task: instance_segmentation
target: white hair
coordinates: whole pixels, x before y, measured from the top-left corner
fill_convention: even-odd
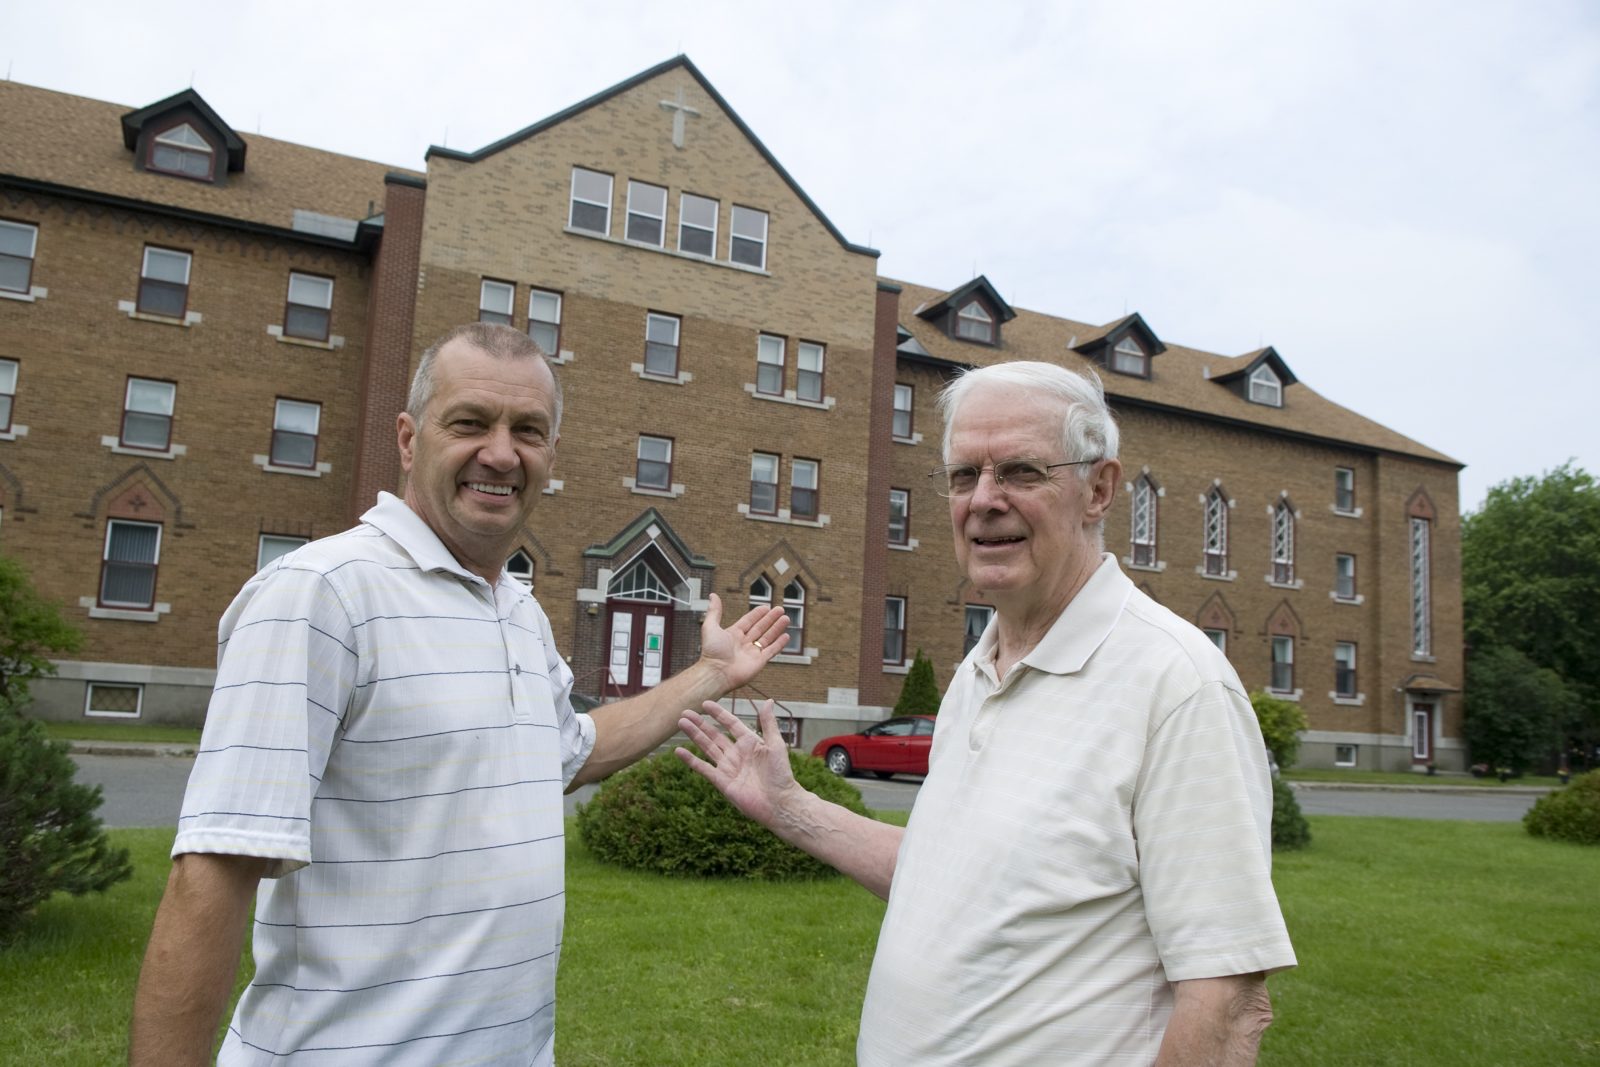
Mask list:
[[[952,430],[962,404],[975,390],[990,386],[1009,386],[1025,392],[1027,396],[1059,401],[1063,409],[1062,443],[1067,461],[1117,459],[1120,433],[1106,402],[1102,382],[1092,370],[1079,373],[1051,363],[1036,361],[1012,361],[970,370],[960,375],[940,392],[937,403],[943,421],[942,456],[948,463]],[[1077,468],[1080,478],[1087,480],[1094,468],[1090,463]]]

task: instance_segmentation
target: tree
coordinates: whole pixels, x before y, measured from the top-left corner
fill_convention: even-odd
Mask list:
[[[22,564],[11,558],[0,556],[0,703],[19,709],[27,703],[29,681],[56,671],[47,654],[78,651],[82,644],[82,634],[62,617],[58,607],[35,591]]]
[[[933,715],[937,713],[941,700],[931,662],[919,647],[902,687],[902,691],[894,709],[895,715],[909,715],[914,714]]]
[[[1257,716],[1264,742],[1281,770],[1288,770],[1296,760],[1300,741],[1299,733],[1307,728],[1308,722],[1305,713],[1298,703],[1271,696],[1264,691],[1256,691],[1249,696]]]
[[[1562,742],[1564,735],[1576,724],[1582,707],[1574,688],[1551,669],[1538,666],[1519,650],[1506,645],[1475,652],[1468,665],[1467,678],[1465,733],[1474,760],[1520,773],[1547,758]]]

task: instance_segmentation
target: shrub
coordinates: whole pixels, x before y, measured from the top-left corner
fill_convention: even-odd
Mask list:
[[[1530,835],[1583,844],[1600,845],[1600,771],[1592,771],[1572,779],[1569,785],[1540,798],[1522,820]]]
[[[937,686],[931,662],[919,647],[904,681],[900,696],[894,708],[895,715],[910,715],[914,714],[935,715],[939,708],[941,698]]]
[[[1299,733],[1307,728],[1308,723],[1304,712],[1298,703],[1274,697],[1263,691],[1256,691],[1249,696],[1257,716],[1264,742],[1281,770],[1288,770],[1296,760],[1300,741]]]
[[[0,700],[13,708],[22,708],[28,701],[28,682],[39,677],[56,673],[48,654],[80,650],[82,643],[82,633],[61,617],[59,606],[36,593],[22,564],[9,557],[0,556]]]
[[[1271,829],[1272,847],[1274,851],[1290,851],[1308,847],[1311,838],[1310,829],[1290,785],[1278,778],[1272,778],[1273,806]]]
[[[608,779],[591,801],[578,809],[577,819],[580,838],[598,859],[627,868],[680,876],[727,877],[774,881],[814,879],[837,873],[830,867],[787,844],[737,811],[713,786],[668,751]],[[790,750],[790,763],[797,781],[811,792],[860,814],[866,814],[858,789],[829,772],[822,760]]]
[[[66,743],[50,741],[41,723],[27,719],[10,707],[0,706],[0,858],[0,944],[14,936],[38,904],[58,891],[79,895],[104,889],[133,875],[127,850],[112,848],[94,812],[102,800],[101,789],[72,782],[76,768],[68,756]]]

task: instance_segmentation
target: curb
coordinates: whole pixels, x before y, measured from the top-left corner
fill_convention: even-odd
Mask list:
[[[1436,785],[1411,785],[1376,783],[1352,783],[1289,781],[1290,787],[1297,791],[1353,791],[1427,793],[1460,796],[1491,796],[1498,795],[1543,796],[1553,791],[1551,787],[1528,786],[1511,786],[1487,787]]]
[[[196,746],[173,743],[147,742],[121,742],[69,741],[70,754],[152,757],[195,757]]]

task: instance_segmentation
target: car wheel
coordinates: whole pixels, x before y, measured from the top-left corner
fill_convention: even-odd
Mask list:
[[[892,778],[894,772],[878,771],[874,773],[877,778],[884,780]]]
[[[842,777],[849,775],[852,766],[850,757],[847,751],[841,747],[832,747],[827,753],[825,758],[828,768],[836,775]]]

